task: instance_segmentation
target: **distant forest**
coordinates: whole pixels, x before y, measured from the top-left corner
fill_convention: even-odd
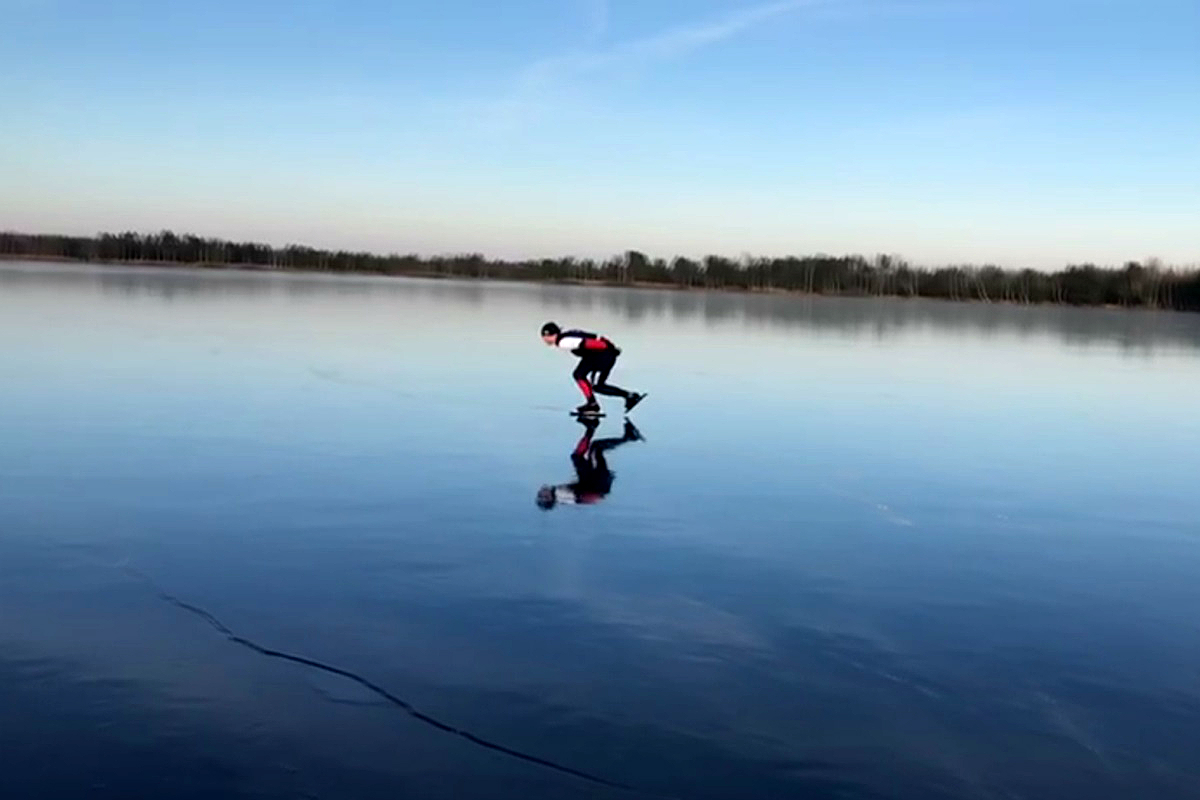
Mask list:
[[[1105,305],[1200,311],[1200,271],[1165,268],[1155,260],[1128,263],[1118,270],[1080,263],[1055,272],[1003,269],[993,266],[949,266],[933,269],[914,266],[895,256],[813,256],[733,259],[715,255],[696,260],[679,257],[669,261],[633,251],[602,261],[568,258],[517,261],[491,260],[477,254],[446,256],[390,255],[322,250],[296,245],[274,247],[259,243],[241,243],[167,232],[104,234],[91,237],[0,232],[0,258],[64,259],[95,262],[123,262],[394,275],[591,283],[611,285],[792,292],[829,295],[921,297],[991,302]]]

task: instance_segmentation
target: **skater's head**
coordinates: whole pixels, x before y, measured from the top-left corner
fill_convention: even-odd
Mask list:
[[[549,345],[556,344],[558,335],[560,334],[561,330],[557,324],[553,322],[546,322],[541,329],[541,337],[544,342]]]
[[[544,510],[551,510],[556,504],[557,500],[555,487],[547,485],[540,488],[537,494],[537,505]]]

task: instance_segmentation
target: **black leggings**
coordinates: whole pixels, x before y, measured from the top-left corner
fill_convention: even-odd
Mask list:
[[[607,383],[607,379],[617,360],[617,354],[600,352],[583,356],[573,373],[573,377],[587,398],[591,400],[591,390],[599,394],[626,398],[630,396],[628,391]]]

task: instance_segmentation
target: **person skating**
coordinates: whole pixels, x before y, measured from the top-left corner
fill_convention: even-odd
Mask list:
[[[571,375],[585,397],[585,403],[576,410],[579,415],[596,415],[602,412],[595,394],[624,398],[626,412],[632,410],[646,395],[642,393],[631,392],[606,382],[621,352],[609,338],[579,330],[562,330],[555,322],[547,322],[541,329],[541,338],[547,345],[567,350],[581,359]]]

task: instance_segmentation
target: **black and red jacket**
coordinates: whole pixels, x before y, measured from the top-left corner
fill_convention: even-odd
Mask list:
[[[607,338],[596,334],[578,330],[561,331],[556,338],[555,346],[567,350],[580,357],[592,354],[610,353],[614,355],[619,354],[620,350]]]

